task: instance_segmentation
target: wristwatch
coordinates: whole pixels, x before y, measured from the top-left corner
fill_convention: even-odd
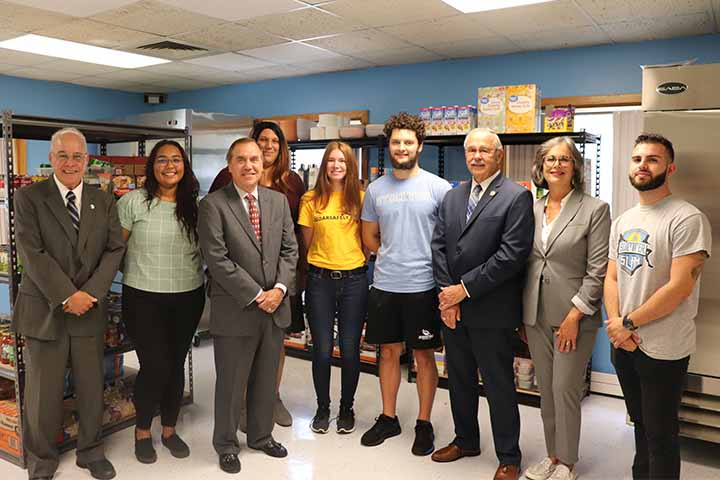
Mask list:
[[[624,328],[630,331],[636,331],[638,327],[634,324],[629,316],[630,315],[624,315],[622,323]]]

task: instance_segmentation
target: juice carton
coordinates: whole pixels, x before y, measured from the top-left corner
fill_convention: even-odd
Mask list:
[[[458,107],[457,119],[457,123],[456,134],[467,134],[471,130],[476,127],[477,123],[477,111],[475,106],[471,105],[466,105]]]
[[[458,106],[449,106],[444,108],[444,124],[443,135],[455,135],[457,132],[457,128]]]
[[[426,135],[430,135],[431,123],[431,112],[433,107],[425,107],[420,109],[420,117],[423,121],[425,128]]]
[[[443,135],[444,127],[444,107],[433,107],[431,113],[431,124],[430,135]]]
[[[478,89],[477,126],[494,130],[497,133],[504,133],[506,120],[506,87],[502,86],[497,86],[493,87],[482,87]]]
[[[525,85],[516,85],[508,86],[506,92],[506,108],[505,119],[506,133],[529,133],[539,131],[540,107],[540,95],[538,87],[534,84],[527,84]]]

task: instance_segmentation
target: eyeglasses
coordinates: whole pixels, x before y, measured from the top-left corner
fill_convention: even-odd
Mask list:
[[[170,159],[166,158],[160,158],[158,159],[154,162],[162,167],[167,167],[171,162],[173,166],[178,166],[184,163],[182,158],[174,158]]]
[[[72,155],[68,155],[67,153],[62,152],[53,155],[61,162],[66,162],[71,159],[77,162],[83,162],[87,155],[86,153],[76,153]]]
[[[572,163],[573,161],[572,157],[564,156],[559,157],[551,156],[544,156],[543,159],[544,164],[548,166],[552,166],[557,162],[561,166],[566,166]]]
[[[467,147],[465,150],[465,156],[473,156],[477,154],[484,157],[494,154],[496,149],[492,148],[480,147],[481,148],[473,147]]]

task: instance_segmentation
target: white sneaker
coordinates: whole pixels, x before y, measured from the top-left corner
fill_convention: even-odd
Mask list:
[[[554,472],[558,464],[553,464],[550,458],[546,456],[542,461],[535,464],[528,468],[525,472],[525,477],[531,480],[545,480],[549,479]]]
[[[558,464],[555,469],[555,470],[549,478],[548,480],[576,480],[577,476],[574,470],[570,470],[568,467],[562,464]]]

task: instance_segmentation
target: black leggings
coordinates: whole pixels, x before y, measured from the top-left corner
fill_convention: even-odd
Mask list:
[[[185,382],[184,365],[186,356],[204,308],[205,298],[204,288],[200,287],[192,291],[177,293],[156,293],[139,290],[123,284],[122,304],[124,320],[128,334],[134,343],[140,366],[134,387],[134,401],[137,417],[137,429],[149,429],[159,405],[162,425],[169,427],[175,426],[179,413]]]

